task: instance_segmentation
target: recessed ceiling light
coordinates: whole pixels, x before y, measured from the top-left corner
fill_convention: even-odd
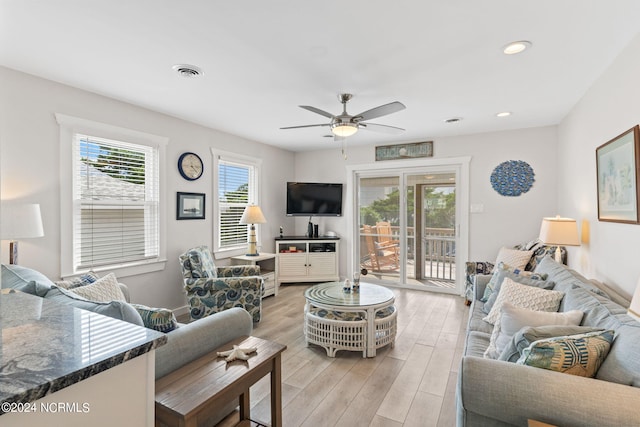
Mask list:
[[[444,122],[447,123],[457,123],[463,120],[463,118],[459,117],[450,117],[452,118],[445,119]]]
[[[518,41],[512,42],[506,45],[503,49],[504,54],[511,55],[520,53],[529,48],[532,46],[532,42],[521,40],[523,41]]]
[[[511,115],[512,113],[508,111],[503,111],[505,112],[500,112],[496,114],[496,117],[507,117]]]
[[[200,76],[204,74],[201,68],[193,65],[183,64],[176,64],[171,67],[175,71],[183,77],[190,78]]]

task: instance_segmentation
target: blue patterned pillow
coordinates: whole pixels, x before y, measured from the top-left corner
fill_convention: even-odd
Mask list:
[[[85,286],[91,284],[95,282],[99,279],[98,275],[92,271],[73,278],[67,280],[57,281],[53,282],[58,286],[65,289],[73,289],[81,286]]]
[[[505,278],[509,278],[519,283],[531,286],[534,286],[546,289],[553,289],[554,285],[554,282],[545,282],[548,276],[547,274],[543,274],[524,271],[520,269],[515,269],[501,263],[494,270],[494,272],[490,282],[493,281],[492,289],[487,293],[488,285],[485,291],[486,299],[483,307],[483,311],[488,314],[496,300],[503,282]]]
[[[165,333],[173,330],[178,327],[177,321],[174,314],[171,310],[162,308],[153,308],[138,304],[130,304],[139,312],[145,327]]]
[[[608,354],[615,335],[613,330],[602,331],[540,340],[534,342],[522,352],[521,356],[516,363],[560,372],[585,377],[593,378]]]

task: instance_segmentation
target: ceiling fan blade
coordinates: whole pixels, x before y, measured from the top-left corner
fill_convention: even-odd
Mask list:
[[[302,108],[315,113],[319,114],[328,118],[333,119],[334,115],[325,111],[312,106],[300,105],[300,108]]]
[[[393,126],[379,124],[371,123],[364,123],[360,122],[359,126],[364,129],[373,131],[378,132],[396,135],[403,133],[405,129]]]
[[[361,113],[355,116],[354,117],[362,121],[370,120],[376,118],[397,112],[406,109],[405,105],[398,101],[382,105],[374,108]]]
[[[279,128],[281,129],[291,129],[302,128],[317,127],[321,127],[330,126],[329,122],[325,124],[320,124],[304,125],[296,126],[284,127]]]

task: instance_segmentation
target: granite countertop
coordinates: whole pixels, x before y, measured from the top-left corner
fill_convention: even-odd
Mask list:
[[[0,294],[0,330],[2,334],[0,341],[0,403],[25,403],[34,401],[148,352],[166,343],[167,339],[164,334],[119,320],[9,289],[1,289]]]

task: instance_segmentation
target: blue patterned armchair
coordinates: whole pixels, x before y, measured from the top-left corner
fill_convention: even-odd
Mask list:
[[[262,298],[264,291],[264,287],[259,266],[244,265],[224,267],[215,267],[212,255],[207,245],[190,249],[179,257],[183,275],[184,285],[190,307],[190,315],[193,321],[233,307],[242,307],[251,314],[254,322],[259,322],[261,317]]]

